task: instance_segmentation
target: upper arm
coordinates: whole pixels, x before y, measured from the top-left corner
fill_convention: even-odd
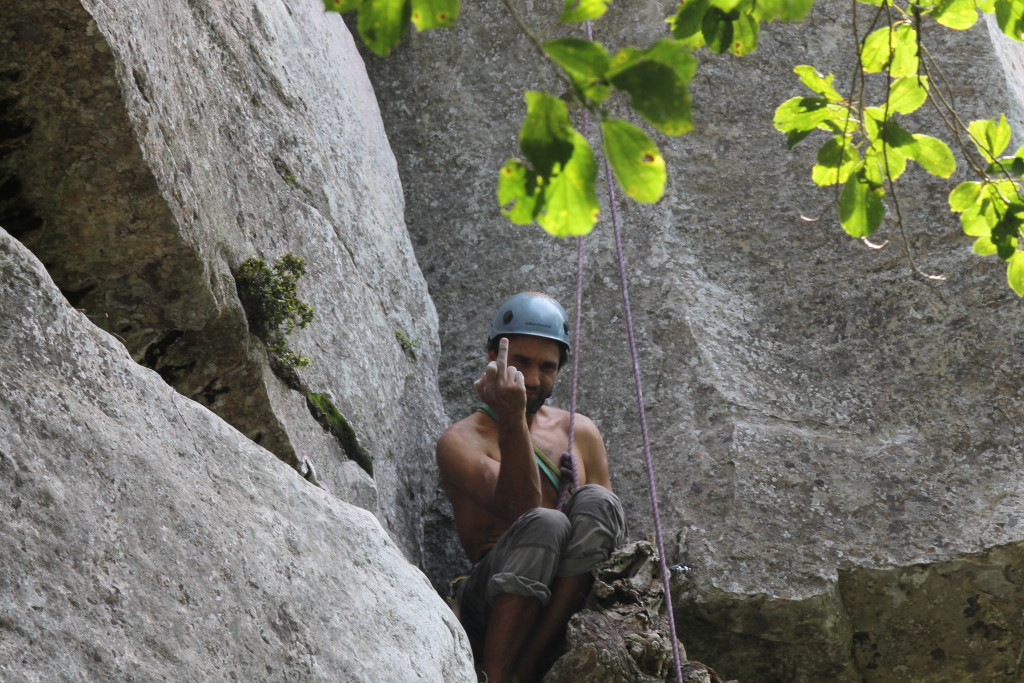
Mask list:
[[[489,510],[492,506],[499,469],[498,463],[487,455],[481,444],[463,429],[450,428],[438,440],[436,447],[436,456],[442,484],[453,504],[458,507],[464,502],[470,502]]]
[[[584,484],[599,484],[610,490],[612,489],[610,479],[607,455],[602,435],[593,421],[582,415],[577,414],[575,424],[575,436],[576,449],[584,464],[586,480]]]

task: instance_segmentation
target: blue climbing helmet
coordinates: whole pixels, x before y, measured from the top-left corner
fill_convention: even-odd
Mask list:
[[[560,344],[566,353],[570,350],[569,323],[566,311],[556,300],[546,294],[535,292],[522,292],[509,297],[500,305],[492,322],[488,339],[489,348],[498,337],[513,335],[527,335],[550,339]]]

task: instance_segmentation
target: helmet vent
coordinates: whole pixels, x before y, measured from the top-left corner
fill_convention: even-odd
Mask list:
[[[502,319],[504,324],[510,323],[514,316],[513,310],[507,310],[504,314]]]

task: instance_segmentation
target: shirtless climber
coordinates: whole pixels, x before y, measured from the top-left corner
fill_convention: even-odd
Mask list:
[[[581,487],[570,495],[561,512],[555,510],[559,486],[572,484],[560,478],[557,464],[568,445],[569,412],[544,405],[569,351],[568,320],[563,307],[545,294],[520,293],[503,302],[492,323],[487,348],[489,362],[476,388],[483,404],[476,412],[452,425],[437,442],[437,457],[443,486],[452,503],[459,539],[475,567],[459,588],[461,619],[475,645],[477,663],[490,683],[535,682],[557,655],[569,617],[579,610],[591,583],[590,568],[608,557],[614,547],[624,542],[625,528],[621,505],[611,490],[606,453],[601,434],[590,418],[576,414],[573,441]]]

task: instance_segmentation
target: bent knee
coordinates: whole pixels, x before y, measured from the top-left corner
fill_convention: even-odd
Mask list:
[[[573,494],[568,515],[583,514],[594,516],[604,516],[610,513],[615,516],[622,517],[622,510],[620,501],[614,493],[603,486],[596,484],[588,484],[581,487]]]
[[[553,510],[549,508],[533,508],[523,513],[516,522],[516,529],[517,545],[539,546],[559,550],[564,547],[572,533],[572,524],[566,516],[557,510]]]

